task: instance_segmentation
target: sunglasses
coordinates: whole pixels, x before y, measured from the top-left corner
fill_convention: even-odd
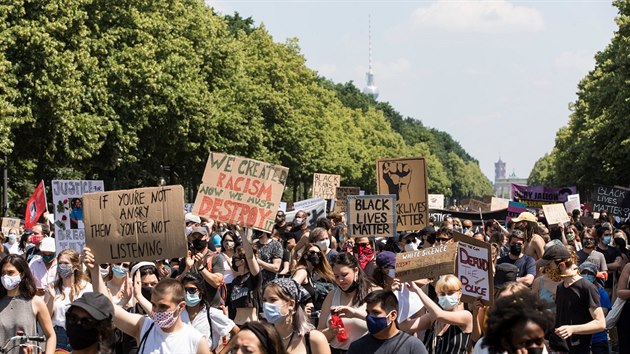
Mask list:
[[[66,323],[69,324],[75,324],[80,326],[84,328],[94,328],[98,325],[98,321],[91,317],[80,317],[75,314],[71,312],[67,312],[69,313],[66,313]]]
[[[313,255],[317,255],[321,254],[321,252],[315,251],[309,251],[305,254],[309,256]]]
[[[436,241],[439,242],[447,242],[451,239],[447,238],[436,238]]]
[[[359,243],[355,245],[358,245],[356,246],[363,247],[369,247],[370,245],[370,243]]]
[[[194,287],[186,287],[184,288],[187,294],[196,294],[199,290],[198,288]]]

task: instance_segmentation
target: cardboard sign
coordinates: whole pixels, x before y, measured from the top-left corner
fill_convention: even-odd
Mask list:
[[[348,237],[367,237],[371,236],[382,237],[394,237],[396,234],[396,203],[394,195],[370,195],[366,196],[347,196],[347,209]]]
[[[435,279],[442,275],[449,274],[455,274],[455,268],[458,246],[456,242],[454,243],[441,245],[425,249],[415,251],[396,254],[396,263],[395,267],[396,273],[396,277],[402,282],[428,278]]]
[[[84,213],[82,197],[84,193],[104,192],[104,183],[100,180],[53,180],[51,184],[53,200],[55,221],[54,223],[56,248],[58,252],[64,249],[72,248],[78,252],[82,251],[85,245],[84,224],[83,213]]]
[[[334,212],[346,212],[347,210],[346,201],[347,203],[347,196],[352,195],[360,195],[360,187],[336,187],[336,199],[334,207]]]
[[[330,199],[334,199],[336,196],[336,188],[340,186],[340,175],[327,174],[319,173],[315,173],[313,179],[312,196],[313,198]]]
[[[519,216],[519,214],[527,210],[525,204],[513,201],[508,202],[507,215],[504,222],[508,223],[512,218],[515,218]]]
[[[428,194],[428,200],[429,208],[432,209],[444,209],[444,195],[442,194]]]
[[[246,158],[214,152],[210,152],[200,187],[193,208],[193,213],[213,220],[233,224],[239,224],[246,227],[268,232],[272,231],[288,174],[288,168],[281,166]]]
[[[512,184],[512,199],[527,205],[525,207],[532,208],[540,208],[546,204],[564,203],[567,199],[568,195],[576,194],[577,190],[575,186],[555,188],[540,186],[531,186],[516,184]]]
[[[473,199],[464,199],[460,202],[462,206],[468,208],[469,211],[490,211],[491,209],[490,204],[485,202]]]
[[[430,217],[434,218],[436,224],[440,224],[449,217],[456,218],[463,220],[471,220],[473,223],[473,225],[479,226],[483,225],[483,221],[491,220],[495,219],[499,221],[504,220],[507,214],[507,210],[505,209],[488,212],[466,212],[450,210],[429,209]]]
[[[376,161],[377,179],[377,189],[379,194],[390,195],[396,195],[396,207],[397,227],[398,231],[408,231],[419,230],[428,225],[428,200],[426,166],[424,158],[416,158],[380,159]]]
[[[624,218],[628,216],[628,212],[630,212],[630,189],[619,187],[615,187],[599,185],[595,185],[593,188],[592,197],[592,212],[598,212],[605,211],[610,215],[622,217]]]
[[[17,234],[19,234],[20,220],[19,218],[3,217],[2,218],[2,222],[1,227],[2,233],[6,236],[4,237],[8,237],[9,231],[13,228],[17,229]]]
[[[581,209],[581,205],[579,193],[574,195],[570,195],[568,196],[568,200],[564,203],[565,209],[568,213],[572,213],[574,209],[575,210],[579,210]]]
[[[119,263],[125,261],[154,261],[160,259],[180,258],[186,256],[187,242],[184,231],[185,227],[184,212],[184,193],[182,185],[158,187],[83,194],[86,245],[92,249],[96,259],[96,263]]]
[[[570,219],[565,208],[564,204],[549,204],[547,205],[543,205],[543,209],[546,220],[549,225],[556,225],[559,223],[565,223],[570,221]]]
[[[289,212],[285,212],[285,221],[289,223],[293,221],[297,212],[301,210],[305,211],[308,215],[307,222],[308,226],[312,228],[316,227],[316,223],[318,219],[322,217],[326,217],[326,200],[322,199],[312,199],[317,202],[313,203],[310,202],[306,205]]]
[[[321,203],[322,201],[325,202],[325,200],[320,198],[313,198],[304,200],[300,201],[297,201],[293,203],[293,207],[294,211],[305,210]]]
[[[503,198],[493,197],[491,198],[490,209],[492,211],[497,210],[504,209],[508,208],[510,200]]]
[[[462,301],[467,302],[474,302],[477,298],[481,297],[482,302],[486,305],[491,305],[494,298],[494,283],[492,267],[491,248],[491,244],[464,235],[454,230],[454,239],[458,241],[457,260],[456,274],[462,283]]]

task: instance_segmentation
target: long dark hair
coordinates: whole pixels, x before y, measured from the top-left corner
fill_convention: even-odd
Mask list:
[[[263,353],[268,354],[286,354],[287,352],[283,344],[280,336],[273,325],[267,323],[251,321],[253,322],[248,322],[240,326],[240,331],[249,330],[255,335],[260,342]]]
[[[12,254],[7,256],[0,261],[0,272],[5,264],[9,263],[15,267],[20,274],[21,278],[21,281],[18,287],[19,293],[20,295],[28,300],[30,300],[35,296],[36,292],[36,288],[34,279],[29,267],[26,261],[19,255]],[[7,290],[0,281],[0,298],[4,298],[7,294]]]
[[[202,303],[209,309],[209,305],[206,300],[206,293],[205,282],[202,278],[198,273],[188,273],[179,280],[183,288],[186,283],[193,283],[198,289],[200,298]]]
[[[26,247],[30,236],[33,234],[31,230],[26,230],[21,236],[20,238],[19,245],[18,247],[20,251],[24,252],[26,251]]]
[[[345,252],[339,254],[334,260],[332,264],[332,268],[337,265],[344,266],[348,267],[354,270],[356,269],[356,274],[358,286],[353,299],[353,305],[359,305],[371,290],[372,284],[361,268],[357,259],[354,255]]]

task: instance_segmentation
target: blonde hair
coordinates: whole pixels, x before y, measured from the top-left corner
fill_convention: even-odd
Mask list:
[[[436,292],[441,293],[446,293],[450,291],[456,291],[461,290],[462,284],[458,277],[454,275],[450,274],[440,277],[435,286]]]
[[[72,287],[72,291],[70,293],[70,300],[73,301],[77,297],[80,292],[87,284],[88,278],[82,269],[82,264],[80,260],[80,254],[73,249],[64,249],[57,255],[57,259],[58,263],[62,256],[68,256],[72,266],[74,269],[73,273],[74,277],[74,283]],[[63,301],[65,299],[65,295],[63,287],[63,281],[58,272],[57,279],[55,282],[55,287],[60,293],[60,297]]]

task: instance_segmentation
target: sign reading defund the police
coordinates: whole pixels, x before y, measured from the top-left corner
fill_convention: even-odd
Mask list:
[[[351,237],[366,237],[370,236],[383,237],[394,237],[396,234],[396,207],[395,196],[391,195],[369,195],[367,196],[347,196],[347,212],[348,234]]]
[[[419,230],[428,225],[428,198],[427,187],[426,166],[424,158],[400,158],[398,159],[381,159],[377,160],[377,188],[379,194],[391,194],[396,196],[396,205],[397,227],[398,231],[410,231]]]
[[[202,181],[193,208],[193,213],[217,221],[244,226],[267,232],[271,232],[275,223],[275,217],[280,204],[289,169],[285,167],[255,160],[241,157],[211,152],[207,162]]]
[[[158,187],[83,194],[83,200],[85,211],[84,217],[86,245],[91,248],[96,258],[96,263],[118,263],[124,261],[133,261],[178,258],[185,256],[187,248],[187,243],[184,232],[185,223],[184,218],[184,194],[182,185]]]
[[[485,305],[491,305],[494,297],[492,261],[491,254],[491,245],[487,243],[462,234],[454,230],[454,239],[458,241],[457,252],[457,260],[456,273],[462,284],[462,301],[467,302],[473,302],[479,298]]]

